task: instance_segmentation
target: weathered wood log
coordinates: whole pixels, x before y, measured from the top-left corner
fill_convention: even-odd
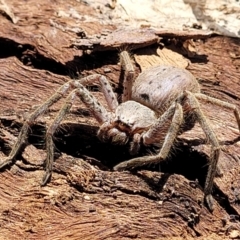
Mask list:
[[[112,165],[129,158],[126,147],[119,147],[101,143],[96,137],[97,124],[88,111],[81,103],[77,102],[55,136],[56,156],[53,175],[50,183],[44,187],[40,187],[45,157],[44,144],[44,134],[48,125],[56,114],[64,100],[62,100],[50,109],[45,115],[40,117],[32,127],[29,139],[29,144],[18,156],[14,164],[0,173],[0,232],[2,238],[37,239],[49,238],[72,239],[160,239],[164,238],[177,239],[205,238],[218,239],[236,238],[240,235],[239,216],[240,212],[239,203],[239,157],[240,153],[239,142],[239,132],[232,112],[210,104],[201,102],[204,113],[209,118],[222,146],[222,151],[219,165],[224,173],[222,177],[216,177],[213,195],[215,200],[215,209],[211,214],[202,203],[203,195],[203,188],[209,156],[209,146],[201,129],[198,124],[190,131],[179,136],[179,144],[170,160],[160,165],[161,171],[156,168],[141,169],[131,172],[112,172]],[[107,76],[119,93],[120,68],[118,64],[118,55],[117,51],[107,52],[95,52],[86,56],[83,51],[72,48],[71,39],[76,37],[76,33],[66,28],[65,32],[49,24],[46,19],[58,20],[50,14],[56,6],[48,5],[41,5],[39,15],[31,22],[24,20],[15,25],[2,16],[0,22],[3,29],[0,34],[1,47],[0,72],[0,159],[8,154],[20,130],[24,118],[55,91],[62,84],[70,79],[67,75],[76,75],[79,71],[82,77],[94,73],[100,73]],[[240,108],[239,40],[221,37],[213,37],[196,43],[196,55],[191,55],[188,68],[199,80],[203,91],[207,94],[235,104]],[[100,33],[101,24],[89,26],[84,22],[81,26],[88,35]],[[9,0],[16,8],[15,15],[22,19],[27,14],[17,2]],[[97,91],[93,92],[100,101],[103,101],[102,95]],[[57,31],[58,38],[52,39],[50,32]],[[88,6],[77,5],[87,12]],[[64,24],[71,24],[67,19],[63,19]],[[176,50],[183,51],[176,44]],[[59,3],[64,7],[65,1]],[[117,29],[110,25],[109,29]],[[41,38],[33,38],[42,34]],[[139,46],[146,46],[142,42]],[[34,4],[29,5],[33,8]]]

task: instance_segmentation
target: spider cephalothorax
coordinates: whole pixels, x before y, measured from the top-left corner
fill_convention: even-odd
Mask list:
[[[108,122],[104,123],[99,129],[98,134],[99,139],[105,142],[108,141],[114,144],[124,145],[131,139],[132,139],[135,134],[140,134],[149,129],[156,121],[157,117],[155,112],[149,108],[137,102],[129,100],[117,106],[115,113],[112,114]]]
[[[108,81],[104,76],[97,74],[86,77],[79,80],[70,81],[66,83],[56,91],[56,93],[34,111],[24,123],[18,138],[8,157],[0,164],[0,168],[12,163],[27,137],[29,126],[37,117],[45,112],[49,107],[60,99],[71,88],[75,89],[68,96],[65,103],[53,121],[46,134],[46,147],[47,151],[46,166],[46,172],[43,178],[42,185],[46,184],[51,176],[54,158],[54,149],[53,136],[61,121],[69,111],[76,97],[80,98],[93,114],[99,123],[100,127],[97,134],[100,140],[122,145],[129,143],[130,147],[129,151],[133,155],[137,154],[141,146],[158,145],[160,149],[158,154],[149,156],[137,157],[121,163],[114,167],[115,170],[122,170],[136,167],[151,163],[157,163],[166,159],[175,140],[178,134],[192,127],[195,121],[198,121],[211,145],[211,150],[210,161],[204,190],[206,203],[211,211],[213,206],[211,193],[220,152],[220,147],[217,138],[208,121],[202,112],[197,99],[201,99],[232,110],[235,116],[239,128],[240,130],[240,118],[238,110],[235,105],[210,97],[200,93],[200,88],[198,83],[191,73],[183,69],[171,66],[156,66],[144,71],[134,80],[134,69],[127,51],[123,51],[120,55],[121,64],[123,68],[124,72],[122,103],[119,104],[115,95]],[[101,105],[95,97],[84,86],[95,83],[99,84],[108,105],[109,111]]]

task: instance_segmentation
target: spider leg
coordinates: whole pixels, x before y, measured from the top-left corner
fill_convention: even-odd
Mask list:
[[[212,146],[211,149],[210,162],[206,179],[204,190],[206,204],[211,211],[213,210],[213,199],[211,193],[212,191],[214,178],[217,171],[217,165],[220,153],[220,146],[218,142],[217,138],[215,134],[201,110],[198,102],[195,95],[187,91],[178,98],[175,109],[173,103],[169,108],[159,119],[147,132],[143,134],[143,143],[147,145],[152,143],[156,143],[157,138],[160,142],[163,138],[163,134],[168,133],[163,141],[162,147],[159,153],[155,156],[148,156],[135,158],[124,162],[119,164],[114,167],[114,170],[120,170],[129,169],[148,164],[153,163],[158,163],[163,160],[167,157],[175,139],[179,131],[181,125],[183,121],[183,111],[182,106],[187,99],[190,108],[196,116],[206,136],[209,140]],[[170,125],[169,129],[165,128]]]
[[[50,178],[51,177],[54,159],[54,146],[53,137],[56,130],[66,115],[70,110],[75,99],[77,95],[83,102],[91,111],[99,122],[101,123],[109,120],[109,114],[106,110],[89,91],[78,82],[75,82],[74,85],[78,89],[73,90],[69,95],[66,100],[65,104],[62,107],[53,121],[51,125],[48,129],[46,135],[46,149],[47,153],[46,164],[46,171],[42,180],[41,186],[42,184],[42,186],[46,184]]]
[[[65,103],[58,113],[57,115],[48,129],[46,133],[46,147],[47,155],[45,165],[46,171],[43,177],[41,184],[41,186],[45,185],[47,183],[51,176],[53,166],[54,156],[54,147],[53,136],[60,123],[66,114],[69,112],[73,102],[76,95],[75,90],[71,92],[67,98]]]
[[[105,77],[99,74],[94,74],[78,80],[73,81],[71,80],[63,85],[47,100],[34,111],[30,114],[23,124],[20,132],[16,142],[12,148],[10,153],[0,164],[0,169],[6,166],[11,164],[18,153],[25,143],[26,141],[31,124],[51,106],[62,98],[70,88],[84,88],[83,85],[91,84],[96,82],[100,84],[101,89],[105,97],[109,107],[112,110],[116,108],[118,104],[116,97],[109,83]],[[99,105],[100,112],[93,110],[94,108],[92,105],[94,101],[95,106],[98,102],[96,100],[87,102],[87,99],[85,103],[95,114],[95,116],[100,123],[104,122],[108,119],[108,115],[107,111],[103,107]],[[90,96],[90,94],[86,89],[85,93],[86,91]],[[85,98],[88,99],[90,98]]]
[[[158,133],[161,128],[165,124],[167,119],[171,122],[169,127],[167,131],[167,134],[163,142],[162,147],[160,151],[157,155],[153,156],[149,156],[139,157],[123,162],[119,164],[114,167],[114,170],[121,170],[134,168],[140,166],[147,165],[145,164],[158,163],[166,159],[177,135],[179,131],[179,129],[183,121],[183,112],[182,107],[179,103],[175,103],[170,106],[170,107],[162,116],[157,123],[152,126],[143,136],[143,144],[150,143],[150,139],[155,139],[155,144],[156,142],[156,138],[154,137],[159,137]]]
[[[138,151],[139,152],[141,145],[141,138],[142,138],[141,134],[137,133],[136,132],[133,136],[133,139],[131,143],[130,141],[130,145],[129,152],[131,155],[137,155]]]
[[[194,94],[197,99],[201,99],[205,101],[207,101],[222,107],[232,110],[236,119],[238,126],[240,132],[240,114],[238,109],[236,105],[220,100],[212,97],[210,97],[204,94],[200,93],[196,93]]]
[[[22,127],[16,142],[12,148],[12,149],[10,153],[0,164],[0,169],[6,166],[7,165],[11,164],[18,153],[26,141],[30,126],[35,120],[36,118],[45,112],[48,108],[59,100],[67,91],[70,87],[70,82],[67,82],[56,91],[54,95],[53,95],[33,112],[31,113],[25,121]]]
[[[134,68],[132,63],[128,52],[126,51],[122,51],[120,54],[120,59],[121,65],[124,71],[123,88],[122,102],[126,102],[126,101],[131,99],[131,94],[134,77]]]
[[[217,138],[213,130],[209,124],[208,121],[202,112],[199,105],[198,101],[195,96],[195,95],[190,92],[186,91],[185,94],[186,95],[189,102],[191,108],[194,112],[197,118],[197,119],[201,126],[207,138],[210,142],[212,146],[211,148],[210,161],[210,162],[204,188],[205,200],[208,207],[212,212],[213,209],[213,199],[211,194],[213,186],[214,178],[217,171],[217,164],[219,159],[220,153],[220,146]]]
[[[115,111],[118,105],[118,102],[115,94],[109,82],[106,78],[105,76],[99,74],[96,74],[83,78],[79,80],[74,81],[76,86],[78,82],[84,86],[88,86],[94,83],[100,83],[100,87],[103,94],[111,111]]]

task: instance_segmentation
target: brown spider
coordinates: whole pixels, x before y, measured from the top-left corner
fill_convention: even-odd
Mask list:
[[[196,120],[199,122],[207,138],[211,144],[211,150],[210,161],[204,189],[205,200],[209,209],[213,210],[213,200],[211,194],[218,161],[220,153],[220,146],[215,134],[201,110],[197,99],[201,99],[232,110],[234,114],[240,130],[240,115],[235,105],[201,94],[199,84],[192,74],[186,70],[170,66],[156,66],[144,71],[134,81],[134,69],[127,51],[122,51],[120,55],[121,64],[124,70],[124,74],[122,103],[119,104],[111,86],[104,76],[97,74],[86,77],[79,80],[72,80],[66,83],[57,90],[56,93],[34,111],[25,121],[16,142],[7,158],[0,164],[0,168],[12,163],[25,141],[31,124],[52,105],[58,101],[71,88],[75,88],[68,96],[65,103],[46,132],[46,148],[47,152],[46,165],[46,171],[41,184],[45,185],[51,176],[54,158],[54,149],[53,136],[60,123],[69,111],[73,103],[74,98],[78,96],[93,114],[101,126],[100,127],[97,134],[100,140],[122,145],[130,142],[130,154],[136,155],[142,145],[148,146],[156,143],[160,148],[158,155],[150,156],[138,157],[121,163],[114,167],[115,170],[121,170],[128,169],[152,163],[158,163],[166,159],[175,140],[178,134],[194,126]],[[94,83],[99,84],[107,102],[110,112],[106,110],[90,92],[84,86]]]

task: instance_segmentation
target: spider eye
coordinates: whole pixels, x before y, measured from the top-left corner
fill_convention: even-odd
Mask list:
[[[130,130],[130,126],[127,124],[119,120],[115,122],[115,127],[119,129],[121,131],[125,132],[129,132]]]

